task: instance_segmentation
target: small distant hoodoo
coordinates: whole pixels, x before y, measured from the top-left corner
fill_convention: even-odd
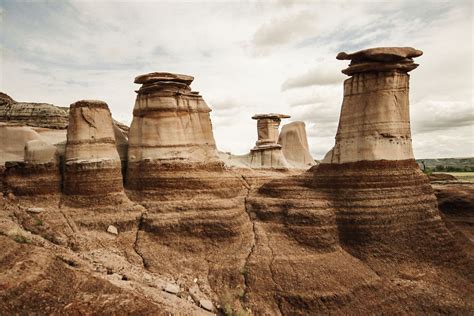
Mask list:
[[[279,127],[282,118],[290,118],[290,115],[269,113],[270,114],[257,114],[251,118],[257,120],[257,125],[258,139],[255,147],[251,151],[250,164],[251,168],[262,168],[285,169],[290,168],[282,152],[282,147],[279,143],[278,145]]]

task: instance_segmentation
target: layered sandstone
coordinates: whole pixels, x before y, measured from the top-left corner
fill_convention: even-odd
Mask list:
[[[64,110],[51,104],[43,103],[17,102],[7,95],[3,93],[0,93],[0,122],[5,122],[31,126],[36,127],[41,127],[55,129],[65,129],[68,124],[68,116],[67,111]]]
[[[270,113],[271,114],[257,114],[251,118],[257,120],[258,139],[255,147],[251,149],[250,158],[250,168],[256,168],[287,169],[289,166],[283,154],[281,145],[277,143],[279,132],[279,127],[281,119],[291,117],[287,115]]]
[[[123,190],[120,158],[116,147],[114,129],[111,114],[106,103],[101,101],[89,100],[83,100],[71,104],[69,114],[69,124],[67,134],[67,140],[65,152],[64,191],[67,194],[96,194],[116,192]]]
[[[133,113],[134,115],[129,134],[127,184],[131,188],[137,188],[150,182],[152,178],[151,170],[143,170],[151,168],[155,164],[169,161],[189,163],[195,163],[217,161],[217,152],[209,114],[211,110],[199,93],[191,91],[190,84],[194,78],[190,76],[158,72],[139,76],[135,79],[135,83],[143,84],[137,92],[137,96]]]
[[[408,72],[416,68],[419,64],[414,63],[412,58],[420,56],[423,52],[410,48],[374,48],[351,54],[341,53],[336,58],[351,60],[350,66],[342,71],[351,77],[344,82],[344,97],[336,139],[336,143],[332,151],[324,159],[324,163],[343,163],[370,160],[405,160],[414,158],[412,149],[408,101],[409,83],[409,77]]]
[[[459,281],[468,287],[473,278],[460,279],[448,270],[454,265],[465,273],[469,273],[472,262],[458,245],[443,221],[437,208],[436,199],[428,179],[419,169],[412,154],[408,108],[408,71],[416,67],[411,58],[422,53],[413,49],[382,48],[350,54],[339,54],[345,58],[355,58],[346,72],[352,76],[345,82],[344,98],[335,147],[322,164],[313,167],[303,175],[275,180],[265,184],[247,198],[247,208],[255,219],[253,226],[257,241],[248,261],[248,304],[255,313],[363,313],[368,310],[382,310],[392,313],[401,313],[405,305],[411,312],[432,312],[437,309],[447,312],[465,312],[470,306],[459,306],[447,297],[464,297],[468,293],[456,285]],[[394,278],[409,278],[423,272],[427,262],[438,265],[438,273],[443,275],[443,288],[436,285],[436,277],[425,276],[422,280],[434,288],[426,291],[427,298],[412,299],[417,291],[403,288],[409,300],[401,298]],[[423,306],[422,299],[431,300],[432,309]],[[271,275],[268,281],[262,281],[258,275]],[[391,266],[396,261],[399,271],[394,271]]]
[[[278,144],[282,146],[282,151],[285,158],[290,165],[294,168],[306,169],[316,164],[310,153],[306,132],[305,123],[301,121],[296,121],[291,123],[283,125],[278,138]]]
[[[39,135],[42,140],[58,147],[58,154],[64,157],[64,149],[67,137],[67,129],[69,122],[69,108],[61,107],[46,103],[18,102],[9,96],[0,92],[0,124],[4,123],[9,125],[22,126],[30,129]],[[124,163],[127,159],[128,141],[128,126],[113,120],[117,149],[121,158]],[[14,143],[18,148],[22,148],[26,143],[19,139]],[[9,160],[21,160],[19,156],[6,159]],[[5,131],[0,130],[0,138]],[[0,148],[0,153],[5,151]],[[0,163],[4,163],[2,160],[0,157]]]
[[[40,135],[30,127],[7,123],[0,123],[0,165],[5,165],[3,179],[3,191],[11,191],[17,195],[53,194],[60,192],[61,180],[56,147],[45,141],[41,135]]]

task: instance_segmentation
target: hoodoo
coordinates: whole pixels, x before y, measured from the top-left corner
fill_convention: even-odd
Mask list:
[[[134,82],[143,85],[137,91],[137,96],[133,113],[134,115],[129,135],[127,184],[131,189],[144,188],[152,183],[154,169],[163,163],[195,163],[217,161],[217,152],[209,114],[211,110],[198,92],[191,91],[190,85],[194,78],[190,76],[160,72],[155,72],[136,77]]]
[[[278,144],[282,146],[283,155],[291,166],[295,168],[307,169],[315,164],[315,162],[309,151],[309,147],[306,132],[305,123],[301,121],[296,121],[291,123],[284,125],[281,130],[278,140]]]
[[[289,118],[290,116],[282,114],[277,114],[272,113],[268,114],[257,114],[251,118],[257,120],[258,139],[255,147],[251,149],[250,166],[253,168],[265,168],[284,169],[289,167],[289,166],[283,154],[281,145],[277,143],[279,132],[279,126],[282,118]]]
[[[117,192],[123,190],[120,158],[115,143],[114,131],[111,114],[107,105],[105,102],[92,100],[83,100],[71,104],[69,114],[69,124],[67,132],[67,139],[65,155],[64,190],[65,194],[75,194],[79,195],[98,194]]]
[[[278,310],[282,313],[318,313],[329,311],[361,313],[369,306],[380,308],[389,313],[401,313],[408,302],[397,297],[400,288],[391,283],[394,275],[393,262],[413,273],[424,273],[424,265],[429,262],[444,265],[435,275],[448,275],[444,281],[429,281],[437,289],[425,296],[429,297],[439,291],[447,291],[445,296],[464,297],[468,292],[450,283],[449,291],[444,288],[450,281],[450,274],[445,269],[455,266],[469,275],[469,261],[447,228],[438,211],[436,199],[428,179],[417,166],[412,154],[408,101],[408,72],[417,66],[411,58],[420,56],[423,52],[410,48],[376,48],[350,54],[340,53],[338,59],[351,59],[351,66],[342,72],[352,76],[344,82],[344,97],[335,147],[323,162],[299,176],[274,180],[258,188],[258,194],[249,196],[247,208],[255,219],[257,243],[249,259],[249,286],[252,290],[249,304],[253,311]],[[409,311],[430,312],[449,304],[443,301],[429,309],[414,300],[409,307]],[[273,279],[266,283],[255,277],[266,273]],[[418,292],[404,288],[404,296],[417,297]],[[272,258],[266,272],[263,264],[268,252]],[[273,296],[262,290],[265,286],[274,289]],[[351,282],[346,277],[340,271],[351,271]],[[359,303],[349,304],[341,309],[340,301]],[[305,270],[306,265],[311,265],[312,275]],[[322,280],[321,275],[331,275],[330,279]],[[436,287],[436,282],[442,283],[444,287]],[[364,301],[368,296],[372,297],[370,302]],[[284,271],[290,265],[292,269]]]
[[[351,60],[349,67],[341,71],[351,77],[344,82],[344,97],[334,149],[324,159],[324,163],[341,163],[363,161],[388,160],[405,160],[414,158],[412,150],[409,111],[409,77],[408,72],[416,68],[419,64],[414,63],[412,58],[422,55],[421,51],[411,48],[376,48],[364,50],[353,54],[339,53],[337,59],[343,60]]]

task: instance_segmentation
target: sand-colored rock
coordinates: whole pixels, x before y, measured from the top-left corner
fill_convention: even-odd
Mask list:
[[[251,149],[250,158],[250,167],[254,168],[287,169],[289,166],[282,152],[282,146],[278,144],[279,126],[282,118],[289,118],[290,116],[282,114],[277,114],[272,113],[268,114],[257,114],[251,118],[257,120],[257,125],[258,139],[255,147]]]
[[[377,60],[389,59],[389,62],[382,62],[383,68],[357,68],[361,59],[366,64],[375,65],[379,63],[373,61],[369,50],[346,55],[347,58],[361,58],[352,60],[348,73],[351,77],[344,82],[344,96],[335,146],[329,156],[325,157],[322,163],[343,163],[361,161],[390,160],[404,160],[413,158],[408,101],[409,77],[407,68],[391,61],[397,56],[404,59],[403,54],[396,54],[397,50],[387,49],[389,57],[384,57],[384,49],[378,49],[376,56]],[[409,50],[404,55],[415,57],[421,53]],[[414,67],[418,66],[411,59],[405,62]]]
[[[34,140],[43,141],[42,137],[30,127],[7,123],[0,123],[0,165],[4,165],[6,161],[23,161],[24,157],[24,152],[25,144],[29,141]]]
[[[197,93],[192,93],[189,85],[193,78],[189,76],[163,73],[153,73],[137,77],[136,82],[143,83],[138,91],[134,109],[134,115],[129,134],[127,183],[130,188],[136,188],[139,182],[151,182],[147,179],[152,176],[153,171],[148,172],[144,169],[144,164],[149,168],[164,163],[198,163],[217,161],[218,157],[209,114],[211,110],[201,96]]]
[[[71,104],[69,114],[69,124],[67,134],[67,140],[65,152],[64,191],[67,194],[101,194],[113,192],[120,192],[123,188],[121,170],[121,161],[116,147],[115,136],[111,114],[106,103],[101,101],[89,100],[82,100]]]
[[[170,81],[159,76],[151,81],[145,80],[137,95],[134,111],[134,118],[130,129],[128,157],[130,163],[146,160],[184,159],[190,161],[201,161],[218,158],[209,115],[211,110],[199,94],[192,93],[189,84],[177,81]],[[192,81],[191,77],[186,83]]]
[[[39,140],[31,140],[26,143],[24,150],[24,161],[31,164],[52,163],[56,163],[58,159],[57,152],[57,148],[53,145],[45,141]]]
[[[67,137],[67,129],[69,122],[69,108],[61,107],[50,104],[41,103],[18,102],[9,96],[0,92],[0,122],[22,126],[28,126],[41,136],[42,140],[60,147],[59,154],[64,157],[63,143],[65,144]],[[116,143],[120,156],[123,161],[127,160],[128,135],[129,127],[117,121],[113,120],[114,130],[116,138]],[[24,146],[20,140],[17,146]]]
[[[283,125],[278,138],[278,144],[282,146],[282,152],[287,162],[294,168],[299,168],[306,169],[316,164],[310,153],[306,132],[305,123],[301,121],[296,121]]]

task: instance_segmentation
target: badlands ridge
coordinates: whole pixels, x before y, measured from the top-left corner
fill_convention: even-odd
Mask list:
[[[0,245],[4,250],[0,257],[0,309],[10,314],[39,313],[66,314],[186,314],[269,315],[400,313],[437,313],[470,314],[474,312],[473,242],[439,211],[436,196],[427,176],[422,173],[413,157],[409,112],[409,72],[419,66],[412,60],[423,52],[407,47],[366,49],[352,54],[340,53],[336,58],[351,61],[343,73],[350,77],[344,81],[342,108],[334,146],[319,164],[310,156],[304,122],[292,122],[279,129],[280,121],[290,116],[276,113],[256,114],[258,140],[248,155],[235,156],[217,151],[209,114],[211,110],[200,94],[191,90],[192,76],[155,72],[135,77],[135,83],[139,85],[130,129],[113,120],[107,104],[96,100],[79,100],[66,109],[47,104],[19,103],[4,94],[0,95],[0,201]]]

